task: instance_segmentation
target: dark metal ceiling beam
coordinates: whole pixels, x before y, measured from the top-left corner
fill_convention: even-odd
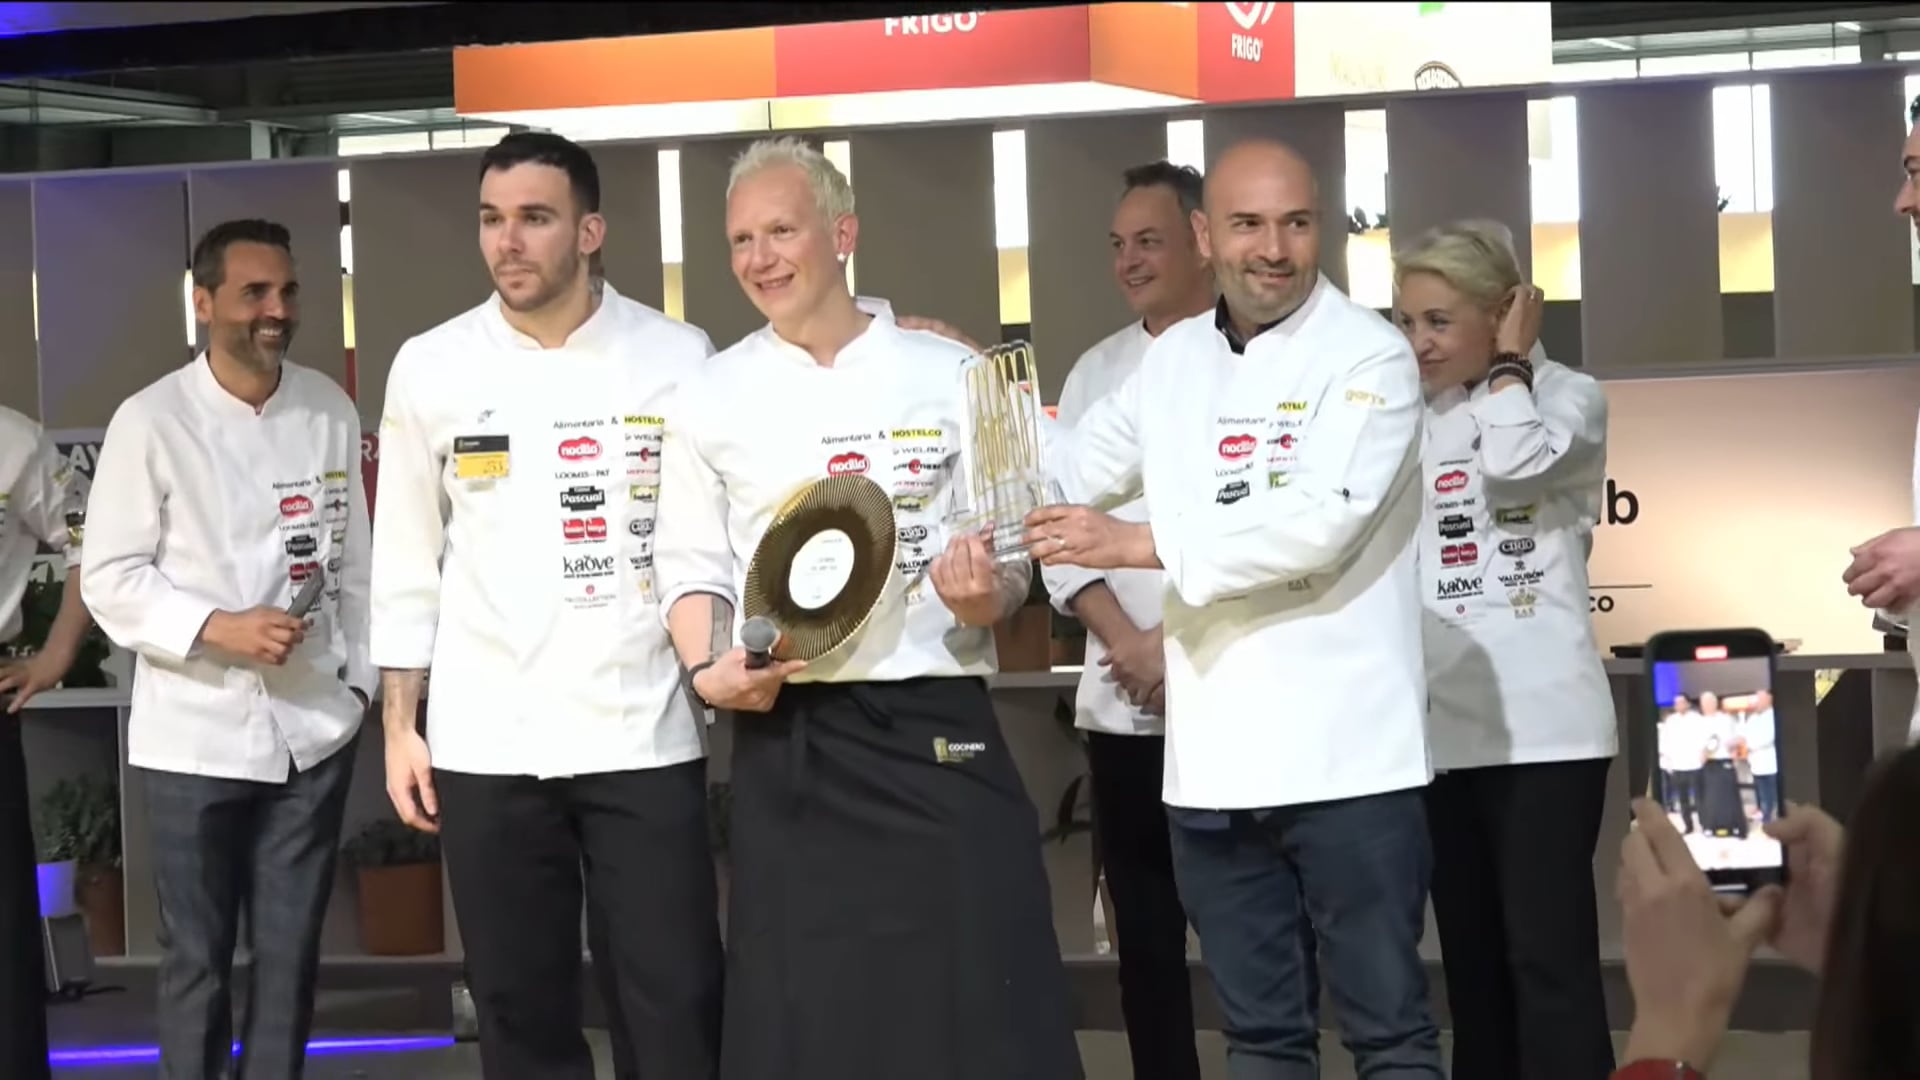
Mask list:
[[[1554,3],[1552,10],[1553,34],[1556,40],[1769,26],[1797,25],[1839,21],[1861,21],[1920,13],[1920,6],[1910,2],[1873,3],[1856,0],[1835,3],[1779,2],[1675,2],[1626,2]]]

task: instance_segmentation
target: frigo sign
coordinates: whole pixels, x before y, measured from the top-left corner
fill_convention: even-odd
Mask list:
[[[1915,520],[1912,479],[1916,415],[1920,415],[1920,367],[1841,370],[1830,366],[1817,370],[1688,378],[1602,379],[1609,406],[1608,465],[1588,567],[1590,610],[1600,648],[1641,643],[1662,629],[1757,626],[1779,639],[1799,639],[1806,653],[1872,652],[1881,646],[1870,616],[1839,580],[1852,545]]]

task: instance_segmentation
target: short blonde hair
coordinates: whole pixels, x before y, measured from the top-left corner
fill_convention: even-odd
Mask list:
[[[853,192],[849,181],[825,155],[802,139],[794,136],[781,136],[754,141],[732,164],[727,189],[728,196],[743,179],[769,168],[792,166],[801,169],[806,177],[818,208],[829,222],[854,213],[855,205]]]
[[[1509,228],[1494,221],[1467,220],[1431,229],[1394,257],[1394,280],[1397,289],[1411,273],[1435,274],[1465,296],[1487,307],[1495,306],[1523,281]]]

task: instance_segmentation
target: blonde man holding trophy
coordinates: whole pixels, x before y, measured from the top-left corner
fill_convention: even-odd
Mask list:
[[[1236,145],[1212,164],[1194,226],[1224,297],[1214,310],[1171,326],[1149,346],[1135,375],[1081,416],[1047,463],[1069,497],[1088,505],[1043,507],[1028,516],[1026,540],[1045,565],[1165,570],[1166,785],[1177,883],[1222,1006],[1231,1077],[1302,1080],[1319,1075],[1315,958],[1302,929],[1310,921],[1345,1043],[1363,1077],[1442,1077],[1438,1038],[1419,950],[1431,862],[1421,794],[1429,779],[1416,544],[1422,397],[1418,370],[1406,339],[1377,314],[1349,300],[1317,271],[1321,203],[1309,166],[1285,145],[1256,139]],[[1125,523],[1099,510],[1144,493],[1152,510],[1150,523]]]
[[[852,296],[843,270],[859,236],[850,186],[833,164],[797,138],[758,141],[733,166],[725,233],[738,283],[770,324],[720,354],[680,389],[667,431],[654,563],[669,626],[693,695],[708,708],[734,711],[731,885],[722,1080],[897,1080],[939,1063],[950,1080],[1068,1080],[1082,1075],[1031,803],[1002,739],[985,683],[996,667],[991,627],[1025,600],[1033,572],[1024,555],[997,559],[979,515],[955,515],[959,501],[976,512],[988,496],[960,450],[974,424],[963,387],[982,371],[971,350],[930,332],[902,330],[886,303]]]

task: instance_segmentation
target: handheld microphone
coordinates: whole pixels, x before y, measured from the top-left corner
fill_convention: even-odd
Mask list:
[[[746,653],[746,667],[750,669],[761,669],[769,666],[772,660],[772,651],[780,636],[775,623],[763,616],[757,616],[747,620],[742,626],[741,637]]]

